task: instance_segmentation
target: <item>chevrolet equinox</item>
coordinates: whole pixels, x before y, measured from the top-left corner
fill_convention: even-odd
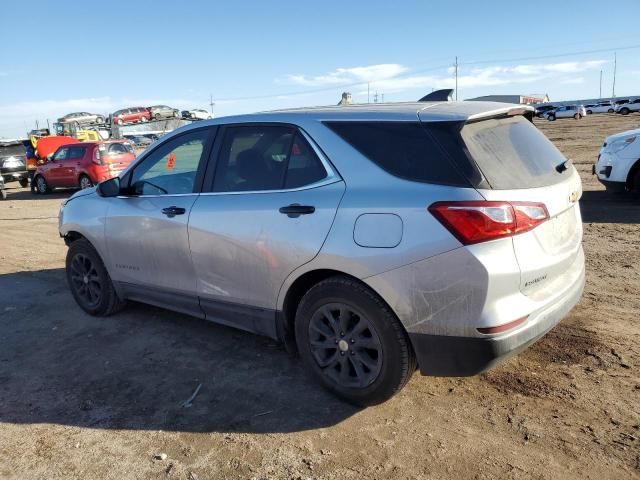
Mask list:
[[[127,299],[147,303],[276,339],[298,352],[305,365],[322,384],[346,400],[365,406],[388,400],[405,385],[417,367],[423,375],[466,376],[482,372],[527,347],[553,328],[579,300],[584,286],[584,261],[579,201],[582,191],[578,172],[530,121],[534,111],[529,107],[483,102],[447,102],[308,108],[205,120],[176,130],[154,143],[118,177],[76,193],[62,205],[58,228],[68,247],[66,274],[71,291],[79,306],[91,315],[106,316],[119,310]]]

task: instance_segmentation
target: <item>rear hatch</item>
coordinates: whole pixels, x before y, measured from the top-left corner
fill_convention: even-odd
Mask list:
[[[112,176],[116,176],[122,171],[128,167],[131,162],[135,159],[135,155],[132,145],[128,142],[104,142],[98,145],[97,152],[96,154],[101,161],[103,165],[107,166]]]
[[[520,290],[535,299],[560,290],[579,272],[573,272],[580,249],[582,234],[582,225],[578,202],[582,193],[580,177],[574,167],[550,141],[530,122],[520,115],[499,117],[476,120],[459,125],[458,140],[462,144],[466,160],[476,171],[476,178],[471,181],[482,196],[489,201],[528,202],[543,203],[549,213],[549,219],[529,231],[512,237],[514,250],[521,272]],[[461,164],[461,160],[457,159],[456,163]]]

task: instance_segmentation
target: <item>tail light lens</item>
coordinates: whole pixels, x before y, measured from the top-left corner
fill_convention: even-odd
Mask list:
[[[438,202],[431,205],[427,210],[437,219],[464,245],[469,245],[511,236],[531,230],[549,218],[548,211],[543,203],[491,201],[466,201],[464,202]]]
[[[99,148],[95,148],[94,152],[94,156],[92,160],[94,164],[102,165],[103,163],[101,157],[100,149]]]

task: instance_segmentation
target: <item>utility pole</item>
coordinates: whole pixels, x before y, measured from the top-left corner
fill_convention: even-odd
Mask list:
[[[370,82],[367,82],[367,103],[370,103]]]
[[[377,90],[374,94],[373,99],[374,99],[374,103],[377,103],[378,97],[378,95]]]
[[[212,96],[212,94],[210,94],[210,101],[209,103],[211,111],[211,115],[213,116],[213,108],[215,104],[214,100]]]
[[[603,72],[604,71],[600,70],[600,80],[599,95],[599,99],[602,99],[602,76]]]
[[[617,58],[617,54],[618,53],[614,52],[614,67],[613,78],[612,93],[612,97],[615,98],[615,86],[616,78]]]
[[[455,99],[457,102],[458,98],[458,58],[456,55],[455,60],[455,65],[454,63],[455,71]]]

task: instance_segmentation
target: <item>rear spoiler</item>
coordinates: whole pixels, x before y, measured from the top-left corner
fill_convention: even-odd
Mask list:
[[[467,119],[467,123],[475,122],[492,118],[499,118],[516,116],[521,115],[531,122],[533,123],[534,113],[535,112],[534,108],[528,105],[523,105],[519,106],[513,106],[502,109],[494,110],[472,115]]]

